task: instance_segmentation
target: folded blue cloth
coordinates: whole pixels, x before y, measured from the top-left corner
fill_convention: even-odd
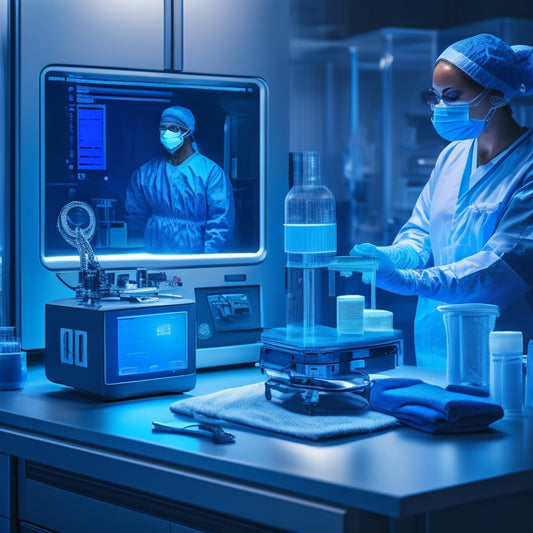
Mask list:
[[[485,399],[447,390],[435,385],[428,384],[419,379],[401,378],[389,378],[376,380],[370,394],[369,400],[373,409],[393,416],[405,424],[430,433],[455,433],[481,431],[487,429],[490,424],[503,417],[504,413],[502,407]]]

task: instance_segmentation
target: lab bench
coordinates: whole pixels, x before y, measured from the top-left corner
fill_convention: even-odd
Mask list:
[[[105,532],[110,531],[192,533],[196,532],[231,533],[249,532],[366,533],[513,531],[517,532],[533,530],[533,416],[528,414],[500,419],[487,432],[456,435],[431,435],[404,426],[373,433],[313,442],[227,423],[224,427],[237,437],[233,444],[221,444],[188,435],[152,433],[151,422],[178,419],[185,425],[192,420],[172,414],[168,406],[180,397],[195,396],[264,380],[258,368],[246,367],[200,372],[196,388],[188,393],[104,403],[46,380],[42,365],[29,367],[28,382],[21,391],[0,391],[0,533],[12,531]],[[411,367],[395,369],[396,374],[414,376],[438,383],[439,376]]]

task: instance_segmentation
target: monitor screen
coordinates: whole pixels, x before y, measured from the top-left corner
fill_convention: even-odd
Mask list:
[[[187,312],[172,312],[169,313],[129,314],[116,317],[117,352],[115,360],[111,360],[107,362],[106,382],[113,383],[180,374],[189,369],[188,350],[188,335]]]
[[[79,267],[79,252],[64,241],[56,228],[59,212],[68,202],[81,201],[91,206],[96,216],[96,227],[91,246],[103,266],[112,268],[192,266],[223,264],[251,264],[261,262],[265,254],[265,125],[267,89],[263,81],[259,79],[63,67],[49,67],[41,73],[40,129],[41,137],[40,253],[43,264],[52,271]],[[188,110],[194,121],[194,130],[179,126],[193,149],[184,161],[173,157],[174,146],[163,146],[161,119],[162,111],[175,106]]]

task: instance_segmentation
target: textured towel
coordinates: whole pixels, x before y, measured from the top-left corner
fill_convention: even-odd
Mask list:
[[[312,415],[304,414],[304,409],[298,393],[281,402],[274,399],[270,401],[265,398],[265,384],[262,382],[254,384],[225,390],[202,396],[185,398],[171,404],[170,408],[173,412],[190,416],[200,415],[215,419],[224,420],[305,439],[316,440],[347,435],[372,432],[396,426],[398,422],[394,417],[370,410],[366,401],[359,396],[346,392],[321,396],[319,404],[314,409]]]
[[[370,393],[370,403],[372,408],[394,416],[407,425],[431,433],[452,433],[469,432],[485,430],[490,424],[503,416],[503,410],[500,406],[485,399],[447,390],[435,385],[428,384],[419,379],[397,378],[391,378],[376,381]]]

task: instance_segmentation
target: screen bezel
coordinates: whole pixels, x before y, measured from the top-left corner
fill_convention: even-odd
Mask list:
[[[47,256],[45,248],[45,166],[46,162],[45,151],[45,81],[47,73],[54,71],[83,76],[95,80],[108,79],[118,82],[127,82],[143,84],[163,84],[187,86],[198,85],[218,87],[229,86],[236,83],[245,83],[254,85],[259,90],[259,206],[259,235],[257,250],[248,252],[225,252],[205,254],[157,254],[145,252],[107,253],[98,252],[97,257],[102,267],[115,269],[150,268],[188,268],[230,265],[252,265],[262,263],[267,256],[266,243],[266,210],[267,112],[268,88],[263,79],[255,77],[242,77],[139,71],[99,68],[90,68],[55,65],[51,65],[42,70],[40,75],[39,142],[40,155],[39,160],[39,258],[44,267],[53,271],[73,270],[79,268],[79,257],[74,247],[71,254],[52,256]]]

